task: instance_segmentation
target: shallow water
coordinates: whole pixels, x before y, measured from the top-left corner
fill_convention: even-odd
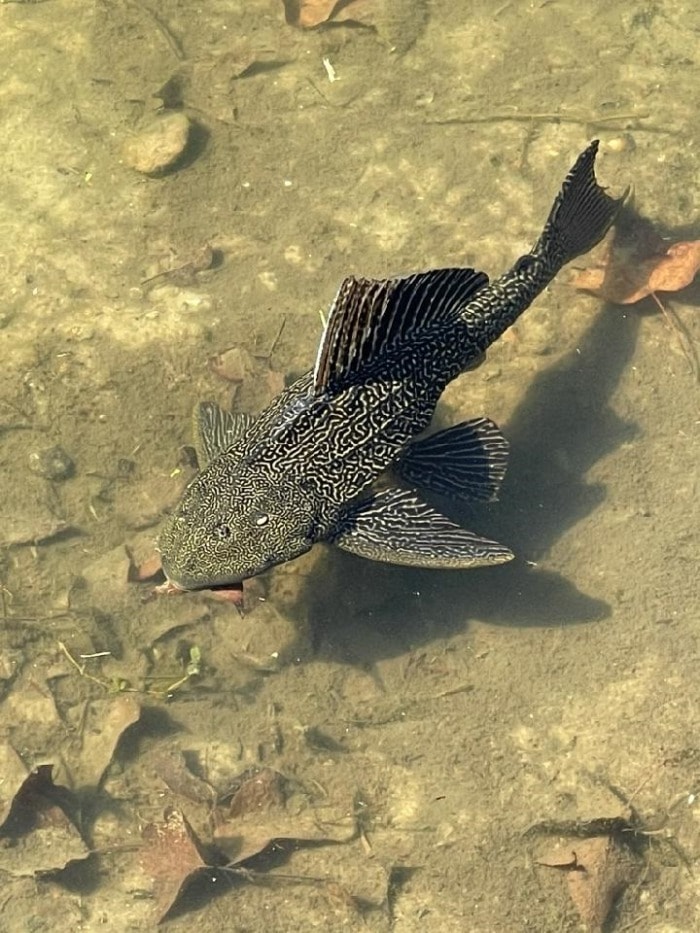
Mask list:
[[[700,927],[700,892],[690,867],[700,856],[698,701],[698,384],[679,333],[650,301],[620,308],[573,289],[568,268],[488,355],[485,365],[449,386],[436,417],[443,425],[488,413],[512,443],[508,478],[499,503],[459,518],[514,548],[518,559],[504,567],[468,572],[413,571],[370,563],[322,549],[251,584],[244,613],[205,594],[155,601],[129,571],[151,555],[159,524],[188,477],[192,406],[205,397],[254,413],[289,378],[312,365],[325,310],[345,274],[396,275],[435,266],[473,265],[497,276],[532,244],[567,168],[592,137],[601,137],[598,177],[615,192],[633,183],[636,208],[671,239],[697,239],[698,12],[689,4],[465,3],[369,0],[356,9],[373,24],[303,31],[286,23],[282,3],[93,3],[0,3],[0,119],[3,125],[0,422],[0,679],[4,815],[29,769],[50,763],[84,839],[49,806],[37,828],[4,829],[2,927],[8,931],[152,929],[164,905],[156,891],[143,828],[161,822],[166,806],[181,809],[205,845],[213,841],[212,798],[185,780],[195,775],[220,797],[249,769],[268,768],[285,775],[285,807],[251,804],[239,836],[298,836],[308,842],[273,846],[244,864],[255,876],[205,871],[170,912],[172,929],[233,930],[559,931],[582,928],[563,872],[539,864],[569,822],[622,816],[635,828],[635,871],[614,905],[605,930],[690,931]],[[137,174],[122,159],[123,143],[157,115],[163,86],[175,76],[184,111],[198,128],[186,165],[158,179]],[[699,340],[698,285],[666,297],[693,347]],[[31,470],[30,457],[59,445],[75,464],[68,479]],[[244,350],[245,378],[235,392],[210,361],[232,346]],[[206,244],[214,250],[213,267],[195,271]],[[544,820],[555,835],[523,833]]]

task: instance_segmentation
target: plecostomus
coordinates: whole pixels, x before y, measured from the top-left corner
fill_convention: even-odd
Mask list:
[[[579,157],[565,179],[537,243],[508,271],[490,284],[486,275],[469,268],[445,268],[384,280],[350,277],[341,282],[320,341],[315,367],[279,395],[257,419],[225,412],[209,402],[200,406],[197,427],[203,463],[161,531],[159,542],[163,567],[172,589],[227,588],[308,551],[317,542],[328,542],[365,558],[418,567],[465,568],[506,562],[514,556],[508,548],[463,529],[423,501],[414,486],[461,499],[494,499],[505,471],[508,445],[494,424],[485,418],[469,421],[414,441],[428,426],[445,385],[469,368],[532,302],[567,262],[595,246],[613,223],[623,198],[613,199],[597,184],[593,168],[599,143],[595,140]],[[403,484],[377,489],[373,484],[390,470]]]

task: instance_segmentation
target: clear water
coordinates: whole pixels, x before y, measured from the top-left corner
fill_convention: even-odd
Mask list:
[[[159,523],[187,477],[192,406],[205,397],[253,413],[314,360],[323,314],[344,275],[394,275],[441,265],[472,265],[498,275],[534,241],[565,171],[591,138],[601,137],[600,180],[618,192],[633,183],[636,208],[672,239],[697,240],[697,8],[680,3],[361,2],[354,9],[366,24],[302,31],[285,22],[282,2],[111,4],[5,2],[0,11],[0,118],[3,124],[0,421],[0,719],[4,734],[1,801],[6,815],[16,793],[41,825],[4,823],[2,925],[7,931],[152,929],[193,856],[176,830],[163,850],[148,843],[167,806],[180,809],[205,846],[214,840],[212,805],[250,769],[268,768],[285,775],[284,804],[252,800],[237,817],[221,802],[217,819],[248,845],[285,835],[308,842],[269,846],[245,865],[254,875],[205,871],[174,907],[172,929],[232,930],[561,931],[582,928],[566,872],[542,866],[560,833],[570,862],[582,822],[617,816],[655,835],[636,835],[626,887],[609,869],[591,895],[595,906],[620,888],[605,930],[690,931],[698,927],[698,885],[685,866],[698,858],[698,386],[683,340],[652,302],[618,308],[573,289],[567,269],[475,370],[449,386],[437,416],[443,425],[487,413],[503,427],[513,451],[501,502],[459,519],[513,547],[518,559],[508,566],[472,572],[411,572],[321,550],[250,585],[244,614],[206,594],[150,600],[152,584],[132,582],[133,569],[152,555]],[[196,123],[194,145],[180,169],[157,179],[141,175],[124,163],[123,146],[155,117],[164,95]],[[26,771],[43,763],[72,795],[84,840],[65,819],[46,777],[33,798],[20,791]],[[664,298],[693,346],[698,346],[698,285]],[[45,451],[56,446],[75,464],[67,479]],[[553,834],[522,835],[543,820]],[[197,260],[211,246],[212,266]]]

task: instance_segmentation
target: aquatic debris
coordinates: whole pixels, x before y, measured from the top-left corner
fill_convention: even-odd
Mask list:
[[[272,399],[284,389],[285,381],[284,374],[272,368],[268,363],[272,350],[267,350],[264,356],[251,354],[238,346],[227,348],[209,359],[209,366],[216,375],[234,386],[235,406],[237,410],[257,410],[266,407]],[[278,333],[282,332],[284,321]],[[248,422],[254,420],[249,417]]]
[[[77,532],[75,526],[70,525],[58,511],[57,506],[44,479],[34,475],[25,477],[14,485],[7,484],[6,493],[0,501],[0,547],[11,547],[25,545],[35,545],[49,541],[58,536]]]
[[[676,292],[690,285],[700,270],[700,240],[690,241],[679,241],[669,244],[657,236],[650,236],[648,229],[643,227],[636,232],[621,234],[619,225],[609,240],[603,256],[597,264],[576,274],[572,281],[576,288],[587,291],[604,300],[617,304],[633,304],[657,292]]]
[[[235,789],[214,814],[215,827],[214,836],[217,845],[227,856],[229,867],[237,866],[264,852],[277,843],[285,841],[295,842],[337,843],[350,841],[354,834],[354,827],[349,824],[337,823],[322,825],[315,810],[304,810],[299,813],[289,813],[286,809],[288,794],[288,780],[274,769],[264,768],[256,771],[244,773],[234,783]]]
[[[635,876],[637,867],[629,847],[623,846],[612,834],[577,840],[564,846],[560,845],[537,860],[537,864],[565,872],[570,896],[583,921],[592,933],[602,933],[603,927],[616,899]]]
[[[1,743],[0,748],[0,774],[2,774],[2,782],[0,786],[0,836],[16,796],[19,792],[27,777],[28,769],[13,747],[8,743]]]
[[[250,376],[254,368],[254,362],[251,356],[246,351],[239,347],[231,347],[211,357],[209,361],[210,367],[214,373],[230,383],[241,383]]]
[[[82,721],[80,754],[77,761],[72,761],[68,764],[73,782],[73,786],[95,788],[100,786],[113,760],[117,748],[125,732],[138,721],[141,715],[141,705],[133,695],[122,694],[114,697],[93,700],[89,703]]]
[[[612,235],[605,241],[602,256],[596,264],[577,273],[571,281],[574,286],[612,303],[623,305],[634,304],[648,297],[652,298],[676,335],[682,350],[696,379],[700,373],[700,362],[692,339],[677,315],[667,303],[660,300],[657,294],[678,292],[692,284],[700,269],[700,240],[669,242],[658,235],[649,221],[627,210],[620,217]]]
[[[152,878],[157,923],[162,922],[174,907],[184,891],[208,866],[208,860],[201,843],[181,810],[172,806],[165,809],[163,821],[146,824],[142,830],[143,848],[141,852],[141,864],[145,873]]]
[[[88,671],[88,662],[109,659],[111,652],[103,652],[88,656],[81,656],[82,661],[78,661],[70,652],[64,643],[59,641],[59,647],[81,677],[101,687],[110,693],[147,695],[163,700],[170,700],[174,693],[190,680],[199,676],[201,672],[201,650],[195,645],[190,646],[186,657],[179,657],[181,674],[174,681],[172,675],[144,675],[140,686],[135,686],[132,680],[118,675],[108,679]],[[126,702],[122,705],[124,713],[128,718],[137,709]],[[168,627],[161,637],[179,626],[168,621]],[[193,618],[197,621],[202,617],[201,613]],[[117,710],[116,718],[118,724],[120,714]],[[193,621],[191,615],[189,621]]]
[[[128,582],[152,582],[164,579],[160,557],[157,552],[152,552],[149,556],[137,563],[133,554],[129,553],[130,559],[128,578]]]
[[[30,452],[29,457],[29,469],[33,472],[52,482],[61,482],[72,477],[75,472],[75,465],[72,459],[61,446],[55,445],[48,448],[44,448]]]
[[[44,763],[29,773],[12,746],[4,745],[0,747],[0,766],[3,778],[3,794],[0,804],[0,870],[15,876],[34,876],[61,871],[71,862],[89,857],[90,851],[70,816],[77,811],[77,802],[69,790],[54,783],[52,777],[53,765]]]
[[[148,286],[152,287],[157,283],[167,282],[176,285],[185,286],[190,285],[197,281],[198,274],[211,270],[214,265],[218,263],[220,255],[219,251],[215,251],[208,242],[189,253],[189,258],[179,257],[175,266],[156,273],[141,281],[141,288]]]
[[[173,111],[159,117],[123,145],[123,159],[128,166],[143,174],[157,176],[172,168],[184,153],[189,141],[191,126],[190,120],[184,113]]]
[[[213,787],[206,781],[194,774],[189,768],[184,754],[178,749],[172,748],[167,750],[157,752],[153,757],[153,769],[157,775],[166,785],[172,793],[198,804],[212,805],[216,798],[216,793]]]
[[[371,19],[372,12],[370,0],[283,0],[286,20],[291,25],[307,29],[316,27],[328,21],[340,22],[347,21],[366,23]]]
[[[176,906],[184,890],[197,878],[209,874],[213,879],[224,871],[234,871],[281,842],[288,841],[296,845],[306,842],[331,844],[347,842],[354,837],[354,827],[337,820],[322,826],[314,809],[291,814],[285,810],[287,780],[279,772],[266,768],[241,775],[235,782],[235,788],[214,811],[212,818],[214,825],[214,844],[208,847],[200,840],[182,811],[172,805],[165,809],[164,820],[146,825],[142,833],[144,844],[141,854],[142,869],[152,878],[157,922],[164,920]]]

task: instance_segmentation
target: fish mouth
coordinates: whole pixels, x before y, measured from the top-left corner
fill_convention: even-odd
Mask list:
[[[201,578],[190,576],[185,573],[177,573],[169,567],[167,558],[161,553],[162,570],[165,575],[169,592],[195,592],[205,590],[222,591],[243,589],[243,577],[229,577],[220,580]]]

